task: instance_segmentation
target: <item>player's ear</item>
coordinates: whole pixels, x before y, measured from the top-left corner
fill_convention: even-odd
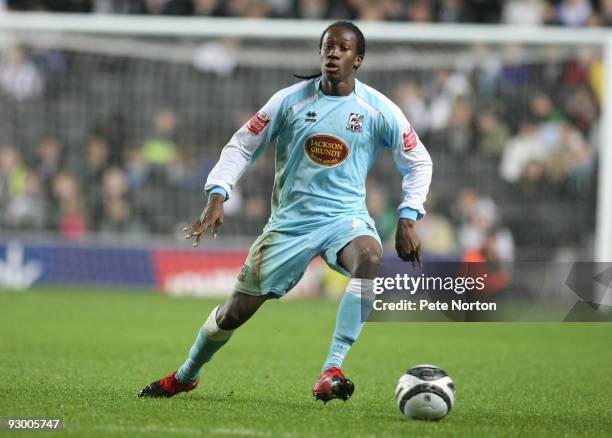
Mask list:
[[[353,66],[353,67],[356,71],[361,65],[363,61],[363,57],[362,55],[358,55],[355,59]]]

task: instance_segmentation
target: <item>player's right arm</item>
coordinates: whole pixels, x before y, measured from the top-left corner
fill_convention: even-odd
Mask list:
[[[216,238],[217,232],[224,222],[223,203],[228,199],[233,189],[242,175],[246,170],[278,135],[283,126],[284,120],[282,102],[288,94],[288,89],[283,89],[275,94],[255,115],[234,134],[223,149],[219,160],[210,173],[204,187],[208,201],[200,217],[183,230],[187,232],[186,239],[195,239],[192,246],[196,247],[208,229],[212,227],[213,237]]]

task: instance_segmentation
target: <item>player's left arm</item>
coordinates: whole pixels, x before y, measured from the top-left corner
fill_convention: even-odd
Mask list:
[[[426,213],[423,205],[426,199],[432,176],[432,161],[425,147],[412,127],[399,108],[393,107],[392,117],[386,119],[382,131],[385,135],[387,145],[391,148],[396,165],[403,178],[402,182],[403,198],[398,208],[399,212],[399,218],[396,233],[396,250],[398,255],[402,260],[421,265],[421,245],[415,229],[416,221],[423,217]]]

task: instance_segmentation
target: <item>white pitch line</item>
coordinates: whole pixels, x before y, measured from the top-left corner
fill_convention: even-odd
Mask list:
[[[204,429],[177,427],[141,426],[128,426],[105,424],[94,426],[94,429],[101,430],[131,433],[129,432],[150,433],[184,434],[209,436],[212,435],[231,435],[238,436],[261,437],[269,437],[278,436],[278,434],[274,434],[270,432],[265,432],[253,429],[243,428],[222,428]],[[290,438],[296,435],[289,433],[285,433],[281,435],[286,438]]]

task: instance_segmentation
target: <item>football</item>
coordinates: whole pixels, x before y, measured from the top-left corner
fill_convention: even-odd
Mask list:
[[[408,419],[429,420],[440,420],[450,412],[455,402],[455,387],[454,383],[444,370],[433,365],[424,364],[410,368],[399,380],[396,390],[396,398],[399,409]]]

